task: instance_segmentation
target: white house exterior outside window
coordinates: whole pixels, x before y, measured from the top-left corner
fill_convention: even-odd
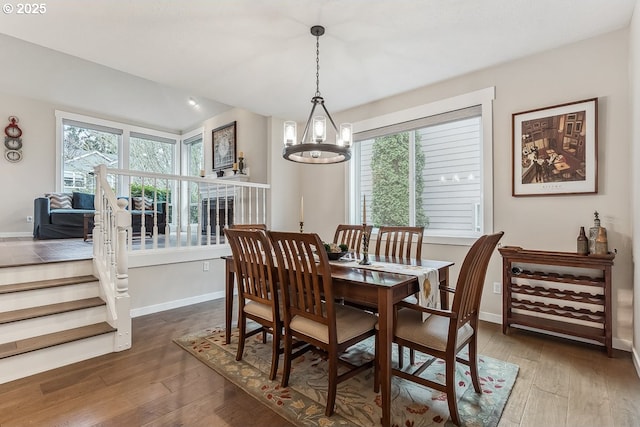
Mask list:
[[[361,222],[362,202],[365,195],[367,204],[367,223],[375,225],[409,225],[425,226],[425,240],[434,243],[451,243],[467,241],[492,231],[492,129],[491,102],[494,97],[494,87],[354,124],[354,156],[349,166],[350,186],[350,220],[354,223]]]

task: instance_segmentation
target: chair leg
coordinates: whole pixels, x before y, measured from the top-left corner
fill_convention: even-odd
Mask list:
[[[242,359],[245,344],[246,326],[246,320],[244,316],[240,312],[238,321],[239,337],[238,347],[237,349],[236,360],[239,361]]]
[[[415,365],[415,350],[412,348],[410,348],[410,363],[411,365]]]
[[[329,354],[328,359],[329,363],[328,382],[327,405],[326,404],[325,415],[328,417],[332,415],[334,411],[336,397],[337,391],[337,382],[338,354]]]
[[[398,345],[398,357],[399,369],[402,369],[404,364],[404,347],[400,345]]]
[[[481,390],[479,380],[477,361],[477,347],[476,336],[474,336],[468,345],[469,355],[469,364],[470,372],[475,392],[480,394]]]
[[[267,332],[265,328],[263,326],[262,335],[262,343],[265,344],[266,344],[267,340]]]
[[[456,363],[454,354],[453,360],[446,361],[445,376],[445,384],[447,399],[450,415],[451,420],[455,425],[460,426],[460,420],[457,405],[456,385],[455,376]]]
[[[272,358],[271,369],[269,379],[274,380],[276,376],[278,367],[280,348],[281,335],[280,330],[280,326],[274,325],[273,329],[272,346]]]
[[[380,389],[380,377],[379,354],[379,337],[377,331],[375,335],[374,356],[374,393],[379,393]]]
[[[285,331],[284,340],[284,361],[283,374],[281,382],[281,387],[287,387],[289,379],[291,367],[292,345],[292,339],[290,334]]]

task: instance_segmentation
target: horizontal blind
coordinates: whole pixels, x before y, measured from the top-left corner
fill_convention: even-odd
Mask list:
[[[140,139],[153,141],[158,142],[172,144],[176,144],[176,139],[169,138],[151,135],[146,134],[133,131],[129,133],[131,138],[136,138]]]
[[[202,143],[203,139],[202,135],[200,134],[196,135],[195,135],[184,140],[183,142],[185,145],[189,145],[197,143]]]
[[[474,106],[426,117],[382,127],[354,133],[354,141],[361,141],[383,136],[414,130],[430,126],[459,120],[472,117],[481,116],[481,105]]]
[[[63,119],[63,126],[68,126],[80,128],[102,132],[115,134],[120,135],[124,134],[122,129],[105,126],[94,124],[76,121],[75,120]]]

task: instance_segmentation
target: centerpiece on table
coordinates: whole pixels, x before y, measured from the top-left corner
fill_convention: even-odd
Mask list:
[[[330,260],[337,260],[344,256],[348,253],[349,249],[347,245],[345,244],[328,243],[324,243],[325,249]]]

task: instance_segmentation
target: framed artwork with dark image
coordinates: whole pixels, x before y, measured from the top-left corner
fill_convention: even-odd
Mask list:
[[[236,161],[236,121],[217,128],[212,131],[212,158],[213,171],[220,171],[226,169],[231,168]]]
[[[598,187],[597,98],[536,109],[512,114],[512,193],[513,197],[597,193]],[[548,127],[534,133],[533,138],[525,131],[531,123],[537,120],[549,122]]]

